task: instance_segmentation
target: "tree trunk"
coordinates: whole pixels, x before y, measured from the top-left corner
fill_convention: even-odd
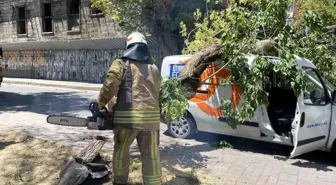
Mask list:
[[[200,77],[209,64],[223,58],[224,61],[224,57],[220,54],[221,45],[218,41],[210,46],[201,50],[192,56],[187,62],[185,66],[180,73],[180,79],[183,85],[186,88],[187,92],[186,98],[190,98],[194,96],[198,87],[199,87],[201,82]],[[242,50],[242,53],[249,53],[261,55],[275,56],[277,55],[276,44],[275,40],[261,40],[256,43],[254,51],[246,51]]]

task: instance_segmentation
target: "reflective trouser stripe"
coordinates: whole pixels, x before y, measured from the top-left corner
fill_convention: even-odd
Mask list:
[[[142,158],[142,169],[143,183],[146,185],[161,185],[161,171],[160,156],[158,144],[158,130],[147,131],[136,129],[128,129],[120,127],[114,128],[115,136],[115,143],[113,159],[113,166],[114,178],[117,183],[127,183],[129,173],[130,159],[129,152],[129,148],[135,139],[137,139]]]
[[[157,135],[157,131],[153,131],[152,130],[150,138],[151,137],[150,149],[150,153],[151,169],[152,170],[151,174],[145,173],[147,174],[143,174],[143,181],[145,185],[161,185],[161,166],[159,158],[158,141]],[[145,167],[148,165],[144,164],[146,165]]]
[[[143,181],[145,185],[161,185],[162,181],[161,183],[161,176],[159,175],[157,176],[145,176],[143,177]]]
[[[125,148],[127,145],[127,141],[128,133],[127,129],[123,129],[120,134],[121,146],[116,152],[116,156],[114,164],[114,171],[115,175],[121,176],[123,175],[127,175],[129,172],[129,164],[123,164],[123,161],[125,156],[124,151],[125,153]],[[126,150],[127,154],[129,153]]]
[[[157,141],[156,141],[157,139],[156,132],[152,132],[151,135],[152,139],[151,140],[151,155],[152,163],[153,175],[156,176],[154,175],[159,175],[158,166],[159,165],[157,160],[154,159],[157,159],[158,154],[157,145],[156,146]]]
[[[114,171],[114,175],[119,176],[123,176],[128,174],[129,172],[129,168],[128,167],[124,169],[115,169]]]

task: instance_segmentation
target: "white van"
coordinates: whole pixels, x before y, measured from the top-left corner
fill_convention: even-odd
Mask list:
[[[336,109],[334,101],[336,88],[321,76],[311,61],[303,58],[297,57],[297,64],[306,71],[307,77],[306,79],[314,85],[310,92],[306,92],[302,91],[299,97],[295,96],[288,80],[281,75],[271,72],[269,76],[273,84],[280,84],[281,87],[264,83],[263,86],[269,93],[269,107],[263,106],[258,107],[253,118],[246,121],[235,129],[232,129],[225,121],[225,115],[218,109],[221,98],[231,99],[235,108],[239,107],[242,97],[239,96],[239,86],[234,84],[224,86],[219,83],[228,76],[228,71],[223,70],[200,86],[195,96],[188,101],[186,116],[168,124],[169,131],[174,137],[183,138],[188,138],[198,131],[209,132],[241,137],[293,146],[295,146],[289,157],[294,157],[315,150],[336,151]],[[162,64],[161,75],[164,80],[170,77],[178,77],[180,71],[191,56],[179,55],[165,57]],[[201,80],[206,79],[221,67],[216,64],[212,64],[205,70],[201,76]],[[266,57],[271,62],[280,62],[279,57]],[[255,57],[251,55],[247,57],[250,65]]]

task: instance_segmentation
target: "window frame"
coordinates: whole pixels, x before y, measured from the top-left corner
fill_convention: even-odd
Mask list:
[[[52,1],[48,1],[44,2],[41,2],[41,13],[42,25],[41,23],[42,33],[43,35],[52,34],[54,33],[54,26],[52,7]],[[45,19],[51,19],[51,32],[48,32],[44,31],[45,23]],[[50,9],[50,16],[45,16],[45,4],[50,4],[51,8]]]
[[[20,5],[22,6],[17,6],[16,9],[16,21],[17,35],[22,36],[26,36],[28,34],[27,27],[27,22],[26,7],[25,5]],[[19,23],[24,21],[25,31],[25,33],[19,33],[20,28],[19,27]],[[20,11],[19,10],[20,8],[24,8],[24,19],[20,19],[19,16],[20,18],[19,13]]]
[[[321,75],[316,69],[312,68],[303,67],[302,69],[306,72],[308,70],[310,70],[315,73],[324,91],[325,100],[325,104],[321,105],[311,104],[306,104],[304,101],[304,93],[302,90],[302,96],[303,104],[306,106],[314,106],[321,107],[326,106],[331,103],[331,101],[328,91],[322,78]]]
[[[96,17],[104,17],[104,12],[98,8],[92,6],[92,3],[88,4],[90,5],[90,16],[95,18]],[[93,10],[100,11],[102,12],[99,13],[93,13]]]
[[[71,1],[73,0],[68,0],[66,1],[66,5],[67,9],[66,7],[67,19],[67,32],[68,34],[73,33],[81,33],[81,0],[78,0],[78,14],[74,14],[70,13],[71,11]],[[71,30],[70,27],[70,18],[72,17],[76,17],[74,16],[78,16],[79,25],[79,29],[77,30]]]

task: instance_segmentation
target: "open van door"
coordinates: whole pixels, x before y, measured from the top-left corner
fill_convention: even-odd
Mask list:
[[[327,90],[323,84],[322,80],[314,69],[309,68],[305,69],[306,73],[306,81],[310,86],[309,90],[302,91],[300,97],[299,95],[298,100],[295,119],[292,124],[292,132],[294,149],[291,153],[290,158],[292,158],[302,154],[321,149],[327,145],[328,136],[329,132],[331,115],[331,105],[328,94]]]

